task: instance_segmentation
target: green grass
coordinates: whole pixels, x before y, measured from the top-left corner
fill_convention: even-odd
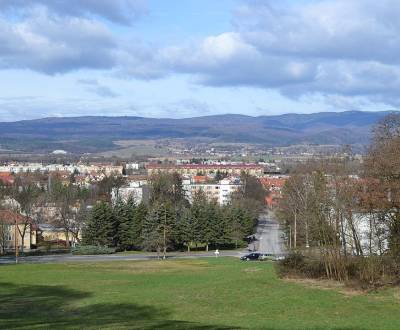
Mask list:
[[[398,288],[364,295],[348,295],[332,289],[321,289],[284,281],[276,277],[272,263],[266,262],[241,262],[234,258],[205,258],[197,260],[185,260],[44,264],[9,265],[0,267],[0,329],[97,329],[101,328],[114,329],[269,329],[400,329],[400,297]]]

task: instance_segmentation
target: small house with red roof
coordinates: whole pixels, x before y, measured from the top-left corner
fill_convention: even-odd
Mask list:
[[[36,244],[36,227],[31,218],[25,216],[7,209],[2,209],[4,210],[0,210],[0,253],[4,253],[8,251],[15,250],[15,244],[17,243],[18,248],[20,251],[24,251],[32,249]]]

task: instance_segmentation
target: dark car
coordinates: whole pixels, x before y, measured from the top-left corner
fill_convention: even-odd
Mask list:
[[[264,254],[260,253],[252,252],[254,253],[250,253],[241,257],[240,259],[244,261],[257,260],[261,260],[261,259],[263,255]]]

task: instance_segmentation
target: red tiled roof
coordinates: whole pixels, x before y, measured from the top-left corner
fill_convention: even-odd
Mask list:
[[[267,188],[274,187],[278,188],[282,188],[287,180],[286,178],[260,178],[260,181],[263,186]]]
[[[32,221],[31,219],[20,214],[13,212],[9,210],[0,210],[0,222],[11,225],[14,224],[15,224],[16,220],[18,224],[31,223]]]
[[[0,172],[0,181],[1,181],[6,184],[10,184],[14,183],[14,177],[10,174],[12,173],[6,172]]]

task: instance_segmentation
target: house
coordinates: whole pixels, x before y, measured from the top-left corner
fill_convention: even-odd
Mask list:
[[[39,224],[37,227],[37,241],[38,245],[42,245],[46,243],[53,245],[66,247],[67,238],[66,233],[64,228],[57,227],[51,224]],[[79,242],[77,240],[71,232],[69,232],[68,239],[70,244],[69,245],[73,247]],[[81,239],[81,233],[79,233],[78,238]]]
[[[276,206],[278,202],[282,195],[282,190],[285,183],[288,179],[290,177],[286,176],[269,176],[271,175],[260,178],[260,181],[264,188],[269,191],[269,193],[265,198],[265,204],[270,208],[272,208]]]
[[[14,212],[10,210],[0,210],[0,252],[4,253],[11,250],[15,250],[15,244],[17,243],[19,250],[29,250],[35,247],[37,243],[36,230],[37,229],[30,218]]]

